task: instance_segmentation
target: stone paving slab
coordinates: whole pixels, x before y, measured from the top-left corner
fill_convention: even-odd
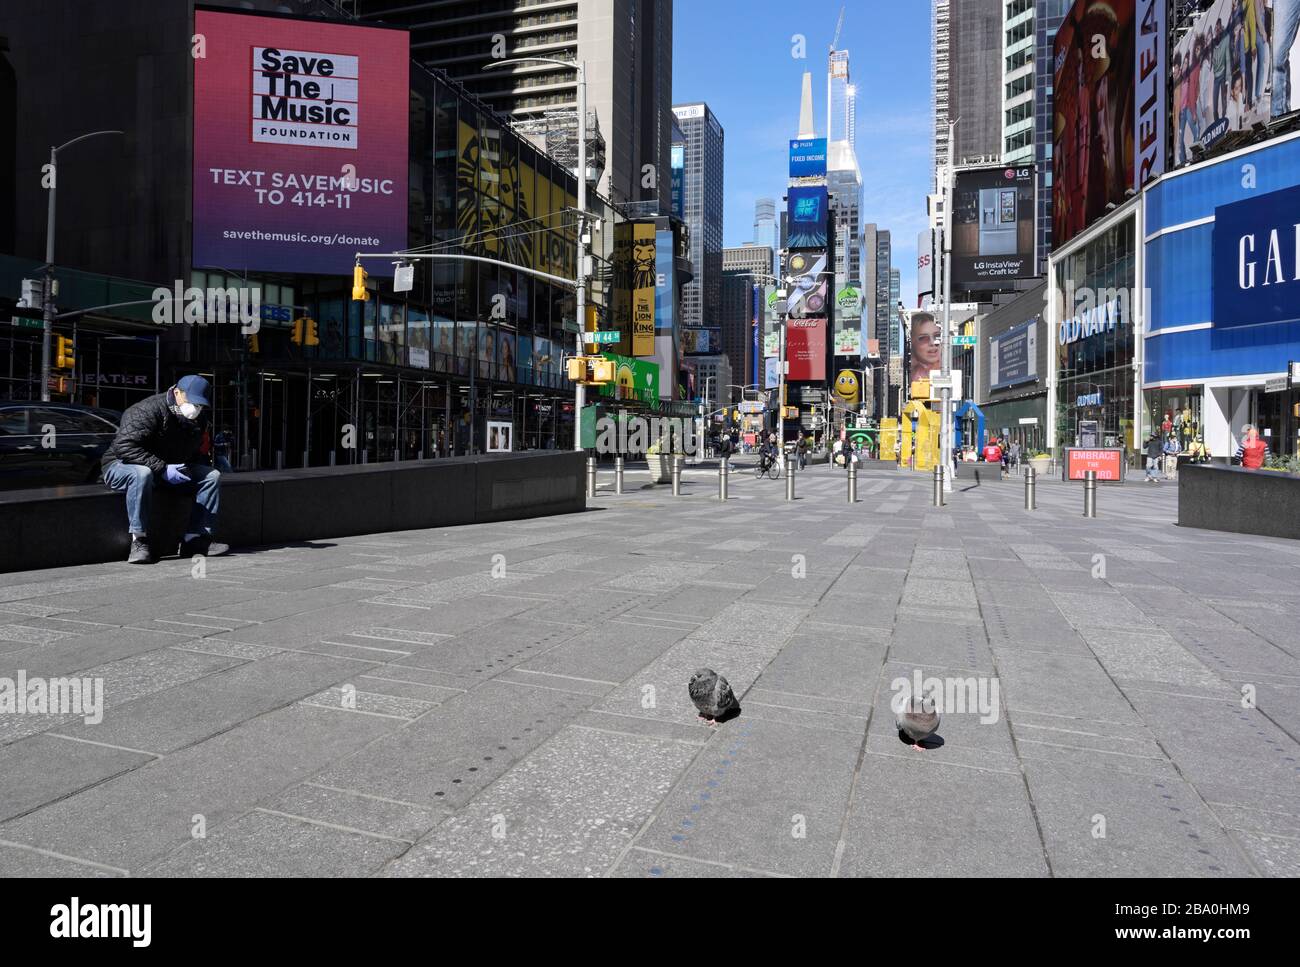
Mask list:
[[[686,497],[649,485],[621,497],[603,488],[587,515],[379,535],[249,551],[209,562],[203,579],[183,560],[144,569],[109,564],[0,576],[0,677],[87,674],[105,680],[104,721],[91,726],[75,711],[0,715],[0,876],[484,875],[666,877],[833,875],[1300,876],[1300,544],[1177,528],[1175,488],[1106,490],[1097,520],[1082,519],[1078,487],[1041,486],[1039,511],[1025,513],[1018,488],[978,488],[931,507],[928,476],[865,466],[857,505],[845,503],[842,475],[814,466],[798,478],[799,501],[787,505],[780,483],[732,475],[732,501],[717,502],[711,473],[689,477]],[[898,737],[890,707],[893,680],[916,673],[998,690],[996,717],[946,708],[937,741],[920,753]],[[741,698],[741,715],[712,729],[697,718],[685,682],[703,664],[727,676]]]

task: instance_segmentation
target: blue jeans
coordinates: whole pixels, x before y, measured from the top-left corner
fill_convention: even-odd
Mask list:
[[[191,512],[187,534],[213,534],[219,509],[220,472],[205,464],[187,464],[185,470],[192,480],[190,484],[172,485],[166,484],[147,467],[116,461],[103,469],[103,482],[114,491],[125,492],[129,527],[133,535],[146,536],[152,495],[155,485],[196,488],[195,502]]]
[[[1145,479],[1150,480],[1159,480],[1159,460],[1148,456],[1146,459],[1146,472]]]
[[[1297,30],[1300,25],[1300,0],[1275,0],[1274,7],[1273,55],[1273,115],[1289,113],[1291,94],[1290,89],[1289,60],[1292,47],[1296,39]]]

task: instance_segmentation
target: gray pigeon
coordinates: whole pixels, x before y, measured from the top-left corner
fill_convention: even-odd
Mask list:
[[[911,696],[900,714],[896,714],[896,727],[913,741],[913,749],[924,750],[921,741],[938,731],[941,718],[936,710],[936,705],[932,695],[928,694],[923,697]]]
[[[696,671],[690,680],[688,687],[689,694],[699,712],[699,716],[714,725],[717,719],[725,717],[740,706],[727,680],[711,669],[705,668]]]

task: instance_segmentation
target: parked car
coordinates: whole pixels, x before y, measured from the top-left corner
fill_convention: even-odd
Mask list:
[[[116,434],[121,414],[113,410],[61,403],[0,401],[0,489],[93,483],[100,479],[100,459]]]

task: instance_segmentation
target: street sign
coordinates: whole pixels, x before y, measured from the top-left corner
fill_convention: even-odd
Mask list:
[[[1266,379],[1264,389],[1265,393],[1283,392],[1288,389],[1288,377],[1280,377]]]
[[[15,312],[11,321],[13,325],[17,327],[41,330],[44,326],[43,318],[33,318],[21,316]]]
[[[952,340],[954,347],[967,346],[973,346],[977,345],[977,337],[973,335],[955,335]]]
[[[411,291],[413,287],[414,269],[414,265],[404,265],[400,263],[395,263],[396,266],[393,286],[394,292],[398,292]]]
[[[740,402],[738,408],[740,413],[749,415],[760,414],[764,412],[766,404],[762,401],[751,401],[747,400]]]
[[[587,341],[597,344],[611,344],[619,342],[621,338],[621,332],[617,331],[595,331],[587,333]]]

